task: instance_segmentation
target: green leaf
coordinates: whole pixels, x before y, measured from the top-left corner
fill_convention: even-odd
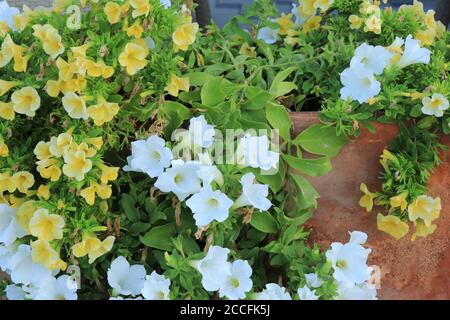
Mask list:
[[[135,222],[139,221],[140,217],[138,210],[135,206],[135,202],[133,198],[128,194],[123,194],[121,203],[125,215],[131,222]]]
[[[227,95],[227,91],[225,90],[225,86],[230,82],[220,77],[211,78],[208,82],[206,82],[202,88],[201,93],[201,100],[203,105],[208,106],[215,106],[225,101]]]
[[[282,96],[283,96],[291,92],[292,91],[297,89],[297,85],[293,82],[280,82],[278,85],[271,89],[270,93],[276,98]]]
[[[298,67],[290,67],[278,73],[273,80],[269,91],[271,94],[275,94],[278,92],[278,88],[283,81],[293,72],[298,69],[296,68]]]
[[[310,182],[304,177],[300,175],[291,172],[290,175],[298,189],[296,196],[296,209],[302,210],[306,209],[315,208],[317,207],[317,199],[319,196],[319,194]]]
[[[158,226],[153,228],[143,236],[140,237],[140,241],[145,245],[149,247],[167,251],[171,251],[173,248],[172,237],[176,235],[176,230],[175,225],[171,223],[166,225]]]
[[[189,77],[189,82],[191,86],[202,86],[213,77],[213,76],[207,73],[201,72],[194,72],[189,74],[185,75],[188,77]]]
[[[269,103],[266,107],[266,115],[267,119],[273,128],[279,130],[279,135],[285,140],[290,141],[290,131],[292,127],[292,121],[285,107],[274,103]]]
[[[140,222],[136,222],[130,227],[129,231],[131,234],[136,236],[141,234],[149,230],[151,226],[151,224],[149,223]]]
[[[331,162],[329,157],[325,157],[314,159],[301,159],[290,155],[282,154],[282,158],[286,161],[290,167],[302,173],[312,176],[319,176],[323,175],[327,173],[332,170]]]
[[[161,107],[161,111],[166,119],[168,120],[168,124],[165,129],[165,135],[170,136],[174,130],[180,127],[183,123],[183,122],[191,117],[191,113],[189,109],[182,104],[177,102],[171,101],[166,101]]]
[[[267,212],[263,212],[255,211],[252,215],[252,220],[251,218],[250,225],[251,225],[258,230],[267,233],[274,233],[278,232],[279,228],[279,227],[274,217]]]
[[[330,157],[334,157],[339,153],[341,149],[348,141],[346,137],[342,135],[338,136],[334,127],[327,126],[319,124],[311,126],[298,135],[296,139],[293,142],[301,147],[309,153],[322,155]]]
[[[249,86],[244,89],[245,98],[246,97],[248,101],[242,105],[242,108],[246,110],[257,110],[262,109],[265,107],[266,103],[272,100],[273,99],[272,95],[268,92],[258,87],[250,86]]]

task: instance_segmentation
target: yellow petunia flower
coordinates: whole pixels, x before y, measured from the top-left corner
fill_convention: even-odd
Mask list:
[[[8,193],[13,193],[16,189],[16,187],[12,180],[9,172],[2,172],[4,173],[0,173],[0,194],[6,191],[10,192]]]
[[[95,203],[96,189],[94,185],[93,185],[81,190],[80,195],[80,196],[84,198],[87,204],[91,206]]]
[[[100,97],[98,101],[97,105],[90,106],[87,110],[88,116],[94,120],[95,125],[102,126],[104,123],[112,121],[119,111],[119,105],[116,103],[111,103],[107,102],[104,98]]]
[[[67,92],[62,99],[62,103],[64,108],[72,119],[82,119],[87,120],[89,116],[88,115],[85,102],[84,99],[73,92]]]
[[[112,76],[114,72],[114,68],[106,65],[103,61],[95,62],[91,60],[87,60],[86,65],[86,70],[88,75],[92,77],[102,77],[106,79],[111,77]]]
[[[66,81],[70,80],[78,70],[77,66],[74,64],[66,62],[65,60],[60,57],[56,60],[56,65],[59,71],[59,80]]]
[[[302,28],[302,30],[306,33],[310,32],[311,31],[316,30],[320,28],[320,24],[322,20],[322,17],[320,16],[313,16],[306,21]]]
[[[41,102],[40,97],[35,89],[31,87],[26,87],[21,89],[14,92],[11,97],[11,101],[13,104],[13,108],[15,112],[26,115],[31,117],[35,116],[35,111],[39,109]]]
[[[41,177],[45,179],[49,179],[53,182],[58,181],[62,173],[61,170],[57,164],[57,160],[55,159],[47,159],[38,162],[37,171],[40,173]]]
[[[101,175],[100,180],[103,184],[107,184],[110,181],[115,181],[118,177],[118,172],[120,168],[118,167],[109,167],[105,165],[102,165],[101,168]]]
[[[362,25],[363,21],[359,16],[355,15],[350,15],[348,19],[351,24],[350,27],[352,29],[360,29]]]
[[[1,37],[5,37],[8,32],[10,32],[10,29],[7,23],[8,22],[2,21],[0,21],[0,35]]]
[[[70,146],[70,152],[74,152],[81,151],[85,152],[86,156],[86,157],[90,158],[94,156],[97,152],[94,148],[90,148],[88,144],[85,142],[79,143],[81,144],[76,144],[74,141]]]
[[[110,198],[112,194],[112,187],[111,185],[103,184],[95,184],[95,187],[97,195],[102,199],[105,200]]]
[[[34,176],[29,172],[25,171],[21,171],[16,173],[12,176],[12,182],[15,187],[18,191],[22,193],[26,193],[33,185],[35,181]]]
[[[14,81],[10,81],[0,80],[0,97],[7,93],[9,90],[17,86],[18,83]]]
[[[0,52],[0,68],[1,68],[7,65],[13,58],[16,46],[17,47],[18,47],[13,41],[10,35],[8,34],[3,41]]]
[[[38,159],[40,160],[49,159],[52,155],[50,151],[50,142],[48,142],[40,141],[35,147],[33,151],[33,152]]]
[[[64,84],[62,81],[56,80],[48,80],[46,85],[45,89],[47,93],[50,97],[58,97],[59,95],[63,90]]]
[[[111,24],[115,24],[120,21],[121,16],[122,12],[122,9],[120,5],[116,3],[112,2],[107,2],[104,8],[104,12],[106,16],[109,23]]]
[[[76,244],[72,248],[72,252],[74,256],[78,258],[83,257],[87,255],[89,256],[89,263],[91,264],[99,257],[105,254],[111,250],[115,240],[115,236],[108,236],[105,240],[101,241],[96,237],[84,233],[82,241]]]
[[[396,161],[397,159],[394,154],[392,154],[389,150],[385,149],[384,149],[382,154],[380,157],[380,164],[387,170],[389,169],[388,165],[389,161]]]
[[[138,39],[142,37],[142,33],[144,32],[144,28],[142,26],[139,22],[135,22],[134,24],[126,29],[127,35],[130,37],[134,37]]]
[[[135,75],[137,72],[145,67],[147,63],[146,56],[147,58],[147,50],[142,46],[135,43],[128,43],[125,47],[123,51],[119,56],[119,62],[122,67],[126,67],[128,75]]]
[[[377,226],[378,230],[383,231],[391,235],[397,240],[403,237],[408,233],[409,229],[409,225],[405,222],[401,221],[397,216],[389,215],[384,217],[380,212],[377,216]]]
[[[65,225],[64,219],[60,216],[56,214],[49,214],[49,210],[41,208],[35,211],[33,216],[29,222],[29,228],[31,235],[35,236],[40,240],[47,241],[51,241],[55,239],[62,239],[63,235],[63,229]]]
[[[70,178],[74,178],[78,181],[83,181],[85,174],[89,172],[92,168],[92,161],[86,158],[86,153],[82,150],[75,152],[69,152],[64,155],[64,159],[65,163],[63,166],[63,173]]]
[[[414,233],[411,238],[411,241],[415,241],[417,237],[423,237],[425,238],[430,235],[433,234],[437,227],[436,223],[429,226],[426,226],[424,223],[419,221],[419,222],[416,223],[416,228]]]
[[[52,29],[48,29],[45,33],[45,37],[43,41],[43,49],[52,59],[56,59],[59,55],[63,53],[65,49],[61,37],[56,30]]]
[[[14,120],[15,116],[15,112],[13,107],[13,103],[8,103],[0,102],[0,118],[2,118],[6,120]]]
[[[171,75],[171,80],[169,84],[165,87],[165,90],[171,95],[177,97],[179,93],[179,91],[183,91],[188,92],[190,86],[188,77],[181,78],[176,76],[177,75]]]
[[[37,192],[37,196],[42,199],[47,200],[49,199],[51,195],[50,192],[50,185],[45,185],[41,184],[38,188]]]
[[[13,66],[14,71],[19,73],[22,72],[26,72],[28,64],[29,58],[29,56],[27,56],[20,54],[16,54],[18,55],[14,55],[14,68]]]
[[[319,9],[323,12],[327,11],[334,2],[334,0],[315,0],[314,5],[315,7]]]
[[[376,194],[369,191],[367,185],[363,183],[360,185],[360,189],[364,194],[361,198],[359,202],[359,204],[362,208],[366,208],[366,211],[369,212],[373,209],[374,201],[375,197],[376,199]]]
[[[61,157],[64,153],[71,145],[73,141],[72,135],[70,133],[66,132],[58,135],[58,137],[52,137],[49,144],[49,151],[53,156],[57,157]]]
[[[292,20],[292,13],[286,15],[285,13],[282,13],[280,17],[276,20],[280,27],[279,34],[282,35],[286,35],[288,31],[294,24],[294,23]]]
[[[187,51],[188,47],[194,43],[196,39],[196,34],[199,29],[199,25],[196,23],[186,23],[184,24],[178,25],[175,31],[172,36],[172,39],[174,43],[175,50]]]
[[[21,14],[23,15],[17,15],[13,17],[14,28],[20,31],[24,30],[28,24],[29,22],[29,18],[25,15]]]
[[[44,42],[46,39],[46,32],[50,30],[56,32],[56,28],[55,30],[54,27],[48,24],[42,25],[37,24],[32,26],[33,30],[34,30],[33,35],[37,38],[42,42]]]
[[[0,157],[8,157],[9,153],[9,149],[7,145],[4,142],[3,138],[0,137]]]
[[[367,32],[372,32],[379,35],[380,33],[381,35],[381,28],[382,22],[380,18],[376,15],[373,15],[366,19],[365,24],[364,31]]]
[[[316,14],[317,8],[315,4],[316,0],[303,0],[300,5],[299,8],[299,10],[302,16],[304,17],[311,16]]]
[[[32,242],[31,243],[31,252],[32,260],[36,263],[44,265],[48,269],[53,270],[57,270],[59,269],[64,270],[67,268],[67,264],[61,260],[58,253],[47,241],[41,240],[37,240]]]
[[[30,221],[34,214],[37,209],[36,202],[32,200],[29,200],[20,205],[19,210],[18,208],[17,215],[18,221],[21,227],[30,235],[30,231],[29,227]]]
[[[432,222],[439,217],[441,209],[442,209],[441,204],[441,200],[439,197],[434,199],[431,196],[423,195],[416,198],[408,207],[409,220],[414,222],[419,219],[422,219],[426,226],[430,227]]]
[[[421,46],[427,46],[432,45],[436,35],[435,29],[434,28],[432,29],[422,30],[416,33],[414,38],[419,41]]]
[[[135,18],[141,16],[147,16],[149,13],[151,9],[151,6],[148,0],[130,0],[129,3],[134,10],[132,12],[132,17]]]
[[[408,192],[403,192],[402,194],[390,198],[390,206],[393,208],[400,208],[401,213],[402,212],[405,211],[408,206],[407,198],[408,194]]]
[[[103,145],[103,138],[101,137],[96,137],[92,138],[88,138],[87,137],[86,142],[92,145],[96,150],[100,150]]]

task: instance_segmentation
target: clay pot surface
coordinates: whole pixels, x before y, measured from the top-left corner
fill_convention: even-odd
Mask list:
[[[363,129],[361,136],[344,147],[338,156],[332,160],[333,170],[325,176],[309,178],[320,194],[317,210],[307,224],[313,230],[310,242],[318,242],[325,250],[333,241],[348,242],[348,231],[359,230],[368,233],[368,246],[373,250],[368,263],[380,267],[381,285],[378,293],[379,299],[450,299],[450,240],[449,236],[450,224],[450,151],[443,152],[441,156],[443,164],[434,171],[429,184],[429,195],[441,198],[443,206],[440,217],[436,222],[438,226],[434,234],[426,238],[417,238],[413,243],[410,239],[414,229],[412,226],[408,235],[398,241],[387,234],[377,230],[376,217],[378,212],[386,213],[384,208],[376,208],[369,214],[357,204],[362,194],[359,189],[361,181],[366,183],[371,191],[380,190],[380,182],[378,178],[381,167],[379,157],[383,150],[399,132],[398,126],[374,123],[377,132],[373,134]],[[316,113],[291,113],[294,124],[294,134],[297,134],[312,124],[319,122]],[[442,138],[442,143],[450,147],[450,136]]]

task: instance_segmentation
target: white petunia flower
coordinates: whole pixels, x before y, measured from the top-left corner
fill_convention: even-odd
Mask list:
[[[302,287],[304,288],[299,288],[297,291],[298,297],[299,295],[299,300],[318,300],[319,297],[315,294],[315,292],[306,286]]]
[[[326,256],[329,261],[331,261],[334,271],[333,276],[336,280],[350,287],[356,284],[362,284],[370,278],[370,269],[367,265],[367,259],[372,249],[366,249],[360,244],[363,239],[360,233],[353,235],[352,233],[353,242],[349,242],[345,244],[339,243],[332,243],[331,248],[326,252]]]
[[[366,283],[349,287],[346,284],[338,283],[337,294],[338,292],[337,300],[377,300],[377,291],[374,285],[369,285]]]
[[[368,236],[366,233],[359,231],[353,231],[348,233],[350,236],[349,243],[353,243],[358,245],[362,245],[365,244],[368,238]]]
[[[192,261],[192,266],[200,272],[202,276],[202,284],[205,290],[210,291],[218,291],[225,281],[227,276],[230,272],[231,264],[227,261],[230,250],[226,248],[224,248],[217,246],[211,246],[208,251],[207,255],[203,259],[199,260]]]
[[[134,265],[130,266],[128,262],[123,256],[119,256],[112,262],[110,267],[107,273],[107,277],[109,285],[113,288],[114,295],[140,295],[144,284],[144,280],[146,276],[146,271],[143,265]]]
[[[252,136],[247,134],[239,140],[237,151],[238,163],[245,166],[249,166],[253,168],[259,168],[263,170],[269,170],[277,168],[279,160],[280,154],[276,152],[270,151],[270,143],[269,139],[266,135],[258,136]]]
[[[151,135],[147,140],[139,140],[131,143],[132,149],[132,154],[127,158],[128,164],[124,167],[124,171],[133,171],[146,173],[152,178],[160,176],[163,172],[165,168],[169,167],[172,159],[172,153],[170,149],[165,146],[165,140],[155,135]]]
[[[317,274],[315,273],[308,273],[310,274],[305,274],[306,282],[307,286],[311,288],[318,288],[322,286],[323,284],[323,280],[319,278]]]
[[[10,268],[11,260],[12,258],[17,251],[19,244],[18,242],[14,242],[14,243],[8,246],[4,244],[0,244],[0,270],[9,273],[11,272],[11,266]]]
[[[9,285],[5,288],[6,297],[9,300],[25,300],[27,297],[27,292],[20,286],[13,284]]]
[[[7,204],[0,204],[0,243],[3,243],[8,246],[12,244],[15,240],[24,237],[27,233],[20,225],[18,221],[17,214],[18,209],[12,207]]]
[[[43,265],[33,262],[31,254],[31,248],[29,245],[21,244],[17,249],[17,251],[12,257],[10,261],[10,267],[11,271],[10,276],[12,281],[16,284],[23,284],[27,286],[30,285],[37,288],[44,284],[52,275],[52,271],[45,268]]]
[[[444,111],[448,109],[449,107],[449,102],[443,94],[434,93],[431,98],[429,97],[424,97],[422,100],[423,107],[421,109],[422,113],[428,115],[433,115],[436,117],[441,117],[444,115]]]
[[[109,300],[117,300],[121,301],[126,300],[144,300],[143,297],[140,296],[136,297],[127,297],[125,298],[121,296],[117,296],[115,297],[110,297]]]
[[[169,0],[160,0],[160,2],[166,10],[167,9],[171,6],[171,1]]]
[[[221,298],[225,297],[231,300],[245,299],[246,293],[252,289],[253,283],[251,279],[252,269],[247,261],[241,260],[236,260],[231,264],[230,273],[226,277],[224,283],[220,287],[219,293]]]
[[[379,75],[383,73],[384,68],[388,65],[393,55],[389,50],[381,46],[373,46],[363,43],[355,51],[354,56],[351,61],[350,65],[352,68],[361,65],[365,68],[372,71],[375,75]]]
[[[199,193],[195,194],[189,199],[186,201],[186,205],[191,209],[194,214],[193,216],[195,220],[198,227],[202,227],[207,225],[214,221],[222,222],[226,220],[229,215],[229,211],[233,204],[233,201],[226,196],[225,194],[218,190],[214,191],[208,186],[201,189]]]
[[[159,189],[164,192],[172,192],[177,196],[180,201],[182,201],[192,194],[199,192],[201,188],[201,181],[196,172],[199,170],[199,165],[195,163],[186,163],[182,160],[178,159],[172,161],[172,167],[167,169],[165,172],[160,175],[155,183],[155,187]]]
[[[300,9],[300,8],[296,3],[292,3],[292,7],[291,12],[295,17],[295,24],[304,24],[306,21],[308,17],[304,17],[301,12]]]
[[[344,70],[341,74],[340,79],[344,87],[340,91],[341,97],[344,101],[349,98],[352,100],[356,100],[360,103],[368,102],[369,99],[374,97],[379,94],[381,90],[381,86],[380,82],[376,80],[372,71],[366,68],[361,65],[355,65],[354,67],[348,68]]]
[[[10,28],[14,29],[14,23],[13,18],[18,15],[20,14],[20,12],[17,8],[13,7],[10,7],[7,1],[0,1],[0,22],[3,21],[7,23]]]
[[[278,285],[279,284],[272,283],[268,283],[270,284],[266,284],[265,290],[259,293],[256,293],[254,297],[255,297],[256,300],[292,300],[291,296],[290,295],[286,290],[285,288]]]
[[[419,47],[421,46],[418,40],[413,39],[411,35],[408,35],[405,41],[405,46],[403,54],[399,61],[396,64],[398,67],[403,68],[410,65],[420,63],[428,64],[430,61],[430,56],[432,52],[428,49]]]
[[[243,187],[243,194],[238,198],[232,208],[237,208],[245,206],[252,206],[262,211],[266,211],[273,205],[267,198],[269,193],[269,189],[268,185],[259,184],[255,183],[255,175],[252,173],[247,173],[241,177],[241,183]]]
[[[279,29],[273,29],[269,27],[262,27],[258,32],[257,37],[258,39],[263,41],[267,44],[273,44],[277,42],[278,37]]]
[[[76,292],[77,290],[77,283],[68,275],[62,275],[57,278],[51,277],[38,289],[34,300],[77,300],[78,297]]]
[[[214,142],[215,130],[213,125],[209,125],[203,115],[199,115],[201,116],[195,117],[190,119],[189,134],[190,134],[191,142],[194,146],[199,146],[203,148],[207,148],[211,146]]]
[[[201,180],[203,185],[203,187],[208,186],[210,186],[213,181],[214,181],[219,185],[223,185],[224,181],[224,179],[222,173],[216,166],[212,165],[200,165],[198,170],[197,172],[198,176]]]
[[[150,276],[146,276],[142,292],[143,297],[148,300],[169,300],[170,287],[171,283],[170,279],[166,279],[163,275],[160,275],[154,271],[153,271]]]

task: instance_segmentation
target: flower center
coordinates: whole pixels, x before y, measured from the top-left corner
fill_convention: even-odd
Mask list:
[[[179,184],[180,183],[184,180],[184,179],[183,175],[179,174],[177,174],[174,179],[175,183]]]
[[[437,98],[433,100],[430,105],[431,105],[431,107],[435,108],[439,108],[442,104],[442,101],[438,98]]]
[[[347,266],[347,262],[344,260],[338,260],[336,263],[336,265],[338,268],[345,269]]]
[[[213,207],[217,206],[219,202],[218,201],[217,199],[213,198],[212,198],[208,200],[208,204]]]
[[[157,160],[160,161],[161,159],[161,154],[157,151],[153,151],[152,153],[152,157]]]
[[[365,77],[362,82],[365,84],[363,85],[370,86],[372,82],[370,78],[366,77]]]
[[[233,278],[231,281],[232,285],[234,288],[238,288],[240,284],[239,280],[237,278]]]

